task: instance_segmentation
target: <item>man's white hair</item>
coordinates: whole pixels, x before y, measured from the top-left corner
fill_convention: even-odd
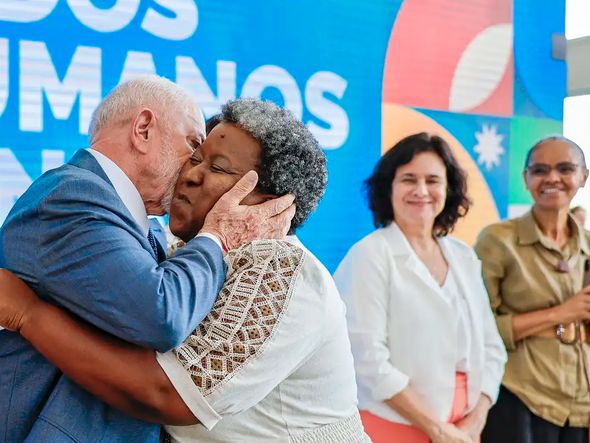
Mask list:
[[[198,109],[196,103],[187,91],[166,78],[154,75],[150,75],[130,80],[121,84],[111,91],[107,97],[102,101],[93,113],[90,123],[89,134],[92,141],[97,133],[111,122],[115,122],[130,117],[131,112],[142,107],[148,107],[166,114],[169,118],[179,112],[191,112]]]

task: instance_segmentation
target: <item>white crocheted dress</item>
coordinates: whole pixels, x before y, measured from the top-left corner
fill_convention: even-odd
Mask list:
[[[294,237],[286,241],[264,240],[251,243],[229,253],[226,258],[228,269],[226,281],[211,312],[193,333],[175,350],[158,356],[158,361],[187,405],[202,424],[186,427],[167,427],[172,439],[178,443],[201,442],[306,442],[339,443],[368,441],[358,417],[353,363],[346,327],[344,306],[330,275],[320,262]]]

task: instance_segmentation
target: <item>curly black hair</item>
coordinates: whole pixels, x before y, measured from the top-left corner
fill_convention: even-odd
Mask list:
[[[443,211],[434,219],[433,234],[440,237],[446,235],[452,231],[458,219],[466,215],[469,209],[471,202],[467,195],[467,179],[466,172],[461,168],[453,155],[449,146],[441,137],[423,132],[406,137],[393,146],[378,162],[372,174],[364,183],[364,187],[373,217],[375,227],[384,227],[389,225],[395,218],[391,200],[393,180],[399,167],[409,163],[418,153],[431,152],[440,157],[446,167],[447,183],[447,194]]]
[[[259,178],[257,190],[263,193],[280,196],[291,193],[295,197],[296,211],[292,221],[290,233],[302,225],[313,211],[324,194],[327,183],[327,171],[325,154],[308,128],[289,111],[271,102],[250,98],[244,98],[230,101],[223,106],[218,122],[233,124],[250,134],[261,145],[261,157],[258,172]]]

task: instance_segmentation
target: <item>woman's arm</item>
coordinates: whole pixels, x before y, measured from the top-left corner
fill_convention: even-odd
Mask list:
[[[575,295],[562,304],[550,308],[533,311],[515,316],[512,319],[513,332],[515,340],[517,341],[533,335],[543,330],[557,325],[561,323],[568,323],[581,320],[590,320],[590,286],[587,286]]]
[[[63,310],[40,300],[26,284],[8,271],[0,269],[0,326],[18,332],[52,363],[75,382],[106,403],[132,416],[146,421],[176,425],[190,425],[198,422],[176,391],[156,360],[154,351],[141,348],[122,341],[74,318]]]
[[[489,410],[492,405],[491,399],[486,394],[480,394],[478,401],[472,411],[459,421],[455,423],[458,428],[464,431],[476,442],[482,432],[486,422]]]
[[[495,233],[494,226],[483,229],[474,248],[482,263],[483,278],[490,300],[490,304],[496,320],[499,331],[508,350],[514,350],[516,342],[561,323],[568,323],[574,321],[590,319],[590,286],[583,289],[561,305],[516,315],[499,314],[498,309],[503,302],[500,286],[505,276],[506,268],[510,265],[503,261],[511,255],[505,246],[501,237]]]

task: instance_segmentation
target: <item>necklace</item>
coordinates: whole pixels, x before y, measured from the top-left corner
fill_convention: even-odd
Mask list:
[[[574,268],[577,263],[579,259],[580,254],[574,254],[567,260],[560,256],[558,258],[553,251],[547,249],[542,245],[536,242],[535,247],[540,256],[549,264],[553,267],[556,272],[561,273],[568,273]]]

